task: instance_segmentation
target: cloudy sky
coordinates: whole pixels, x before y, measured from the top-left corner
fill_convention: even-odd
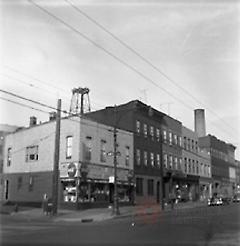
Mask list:
[[[55,107],[57,98],[62,98],[64,109],[69,110],[71,97],[71,89],[78,86],[90,88],[90,98],[92,109],[99,109],[108,105],[121,104],[135,99],[139,99],[183,122],[186,127],[193,129],[193,108],[206,108],[207,132],[215,135],[219,138],[240,147],[239,125],[240,121],[240,81],[239,62],[240,56],[239,41],[240,33],[239,4],[235,1],[228,0],[224,1],[199,1],[149,1],[57,0],[1,0],[1,45],[0,88],[50,105]],[[36,115],[39,121],[46,121],[49,115],[5,101],[9,99],[36,107],[39,107],[28,102],[20,100],[0,92],[1,123],[6,123],[16,125],[27,125],[31,115]],[[96,23],[122,41],[125,46],[99,27]],[[132,52],[126,45],[137,53]],[[237,157],[240,157],[238,149]]]

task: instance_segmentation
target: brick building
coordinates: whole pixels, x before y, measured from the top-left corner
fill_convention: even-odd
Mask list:
[[[172,184],[174,179],[177,179],[181,171],[180,167],[182,159],[181,148],[181,122],[180,122],[149,106],[137,100],[136,100],[114,107],[107,107],[104,109],[87,114],[87,116],[99,122],[114,125],[122,129],[127,130],[133,133],[134,145],[134,173],[136,185],[136,203],[149,202],[155,203],[160,201],[160,195],[163,195],[167,200],[172,189]],[[161,177],[164,176],[164,188],[161,190]],[[164,161],[163,171],[161,171],[161,165]],[[159,193],[163,189],[163,194]],[[164,160],[162,159],[164,155]]]
[[[77,207],[105,206],[112,202],[114,189],[112,179],[114,171],[113,164],[113,156],[110,154],[113,150],[113,138],[112,127],[95,122],[89,119],[74,117],[61,118],[60,150],[59,171],[60,171],[59,194],[59,201],[62,206]],[[47,122],[40,124],[36,124],[36,119],[32,118],[30,127],[8,135],[6,138],[4,163],[4,178],[5,190],[4,197],[5,201],[23,203],[40,204],[44,194],[52,197],[52,187],[53,167],[55,132],[56,122],[54,118]],[[133,183],[132,179],[133,171],[133,138],[132,133],[122,130],[118,130],[117,137],[119,157],[117,157],[118,165],[117,173],[118,177],[118,188],[120,203],[130,203],[133,199]]]

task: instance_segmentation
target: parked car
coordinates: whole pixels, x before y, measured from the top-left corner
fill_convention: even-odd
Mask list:
[[[223,206],[224,205],[229,205],[231,202],[231,198],[227,197],[222,197]]]
[[[208,199],[208,206],[216,206],[223,205],[223,201],[221,197],[212,197]]]
[[[240,194],[235,194],[233,197],[232,201],[235,202],[240,202]]]

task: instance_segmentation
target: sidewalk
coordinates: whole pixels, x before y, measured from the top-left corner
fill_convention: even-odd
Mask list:
[[[189,209],[199,207],[203,207],[208,206],[203,202],[188,202],[176,204],[175,203],[174,210],[172,210],[170,205],[166,205],[163,212],[159,204],[150,205],[150,204],[131,206],[120,207],[120,215],[116,216],[112,215],[112,208],[98,208],[82,210],[75,210],[59,209],[56,216],[49,216],[44,215],[41,208],[22,208],[20,207],[18,212],[14,212],[14,210],[9,213],[11,217],[12,216],[17,219],[22,219],[30,221],[40,221],[63,222],[80,222],[84,223],[89,222],[97,222],[112,219],[143,216],[158,214],[164,214],[184,209]]]

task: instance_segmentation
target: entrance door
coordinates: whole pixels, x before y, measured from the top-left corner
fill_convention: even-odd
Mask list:
[[[157,198],[157,203],[161,202],[160,201],[160,183],[161,182],[157,181],[156,188],[157,193],[156,200]]]

